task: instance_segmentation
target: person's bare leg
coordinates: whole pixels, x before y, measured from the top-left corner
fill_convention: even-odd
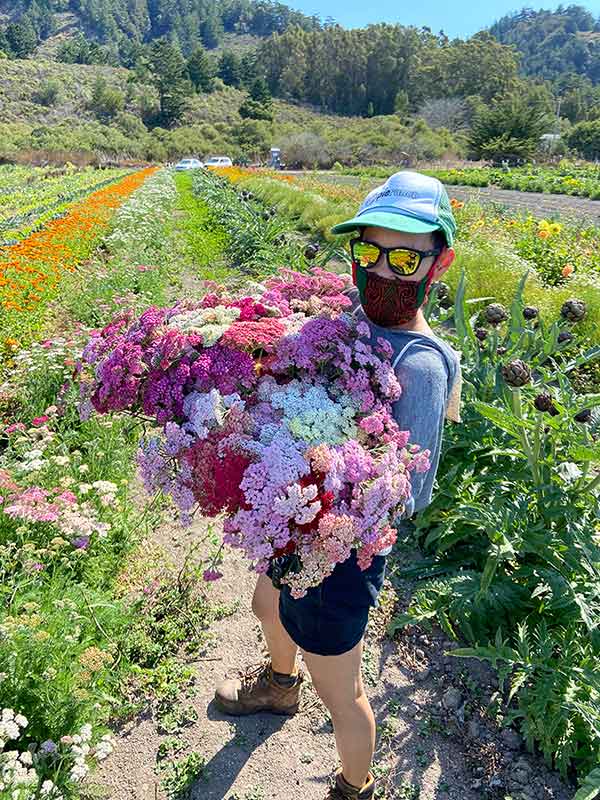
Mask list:
[[[362,789],[369,775],[375,745],[376,727],[374,716],[363,686],[361,671],[362,640],[356,647],[344,654],[337,656],[322,656],[303,651],[303,658],[311,675],[314,686],[330,713],[333,723],[337,746],[342,766],[342,774],[347,783]]]
[[[290,675],[295,673],[298,648],[290,637],[281,623],[279,615],[279,591],[275,589],[270,578],[265,575],[260,575],[257,582],[252,602],[252,610],[261,623],[270,656],[274,672]]]

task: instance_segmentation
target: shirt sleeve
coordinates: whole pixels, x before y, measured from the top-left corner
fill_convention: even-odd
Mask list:
[[[431,348],[412,347],[406,354],[395,369],[403,390],[401,397],[393,404],[393,414],[400,428],[410,431],[410,442],[430,451],[430,469],[423,473],[411,472],[412,494],[400,519],[407,519],[430,503],[436,474],[440,458],[444,424],[448,399],[448,372],[443,356]]]

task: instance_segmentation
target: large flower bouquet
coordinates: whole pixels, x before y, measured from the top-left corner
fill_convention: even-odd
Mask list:
[[[207,284],[207,293],[199,301],[183,301],[170,308],[150,308],[138,318],[126,313],[93,335],[82,356],[82,412],[131,412],[155,423],[155,433],[141,440],[138,462],[147,490],[168,493],[177,506],[185,525],[197,509],[206,516],[224,515],[224,542],[242,550],[258,572],[266,572],[272,559],[286,555],[289,568],[284,577],[294,597],[302,597],[308,588],[318,584],[356,548],[359,566],[367,569],[374,555],[394,542],[393,522],[411,493],[411,472],[429,469],[428,452],[408,443],[410,432],[401,430],[392,416],[392,405],[402,391],[390,362],[391,346],[382,338],[371,344],[369,327],[348,313],[347,278],[315,268],[309,275],[286,270],[255,289],[253,296],[236,297],[214,284]]]

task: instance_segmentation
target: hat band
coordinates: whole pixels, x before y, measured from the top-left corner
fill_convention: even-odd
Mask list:
[[[400,209],[396,206],[379,205],[375,206],[370,206],[358,212],[357,217],[370,213],[386,212],[395,214],[399,216],[406,216],[425,222],[432,224],[440,224],[437,215],[424,213],[420,213],[407,209]]]

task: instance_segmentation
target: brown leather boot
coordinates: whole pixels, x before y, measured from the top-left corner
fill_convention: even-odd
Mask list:
[[[346,782],[342,774],[341,768],[336,772],[334,785],[330,789],[325,800],[372,800],[375,792],[375,782],[373,774],[370,771],[367,781],[364,786],[360,789]]]
[[[272,666],[268,661],[256,666],[247,668],[244,672],[240,672],[239,678],[225,680],[218,685],[215,694],[215,704],[225,713],[236,716],[264,712],[285,715],[293,715],[298,711],[301,686],[304,678],[303,674],[299,672],[295,682],[289,687],[283,686],[276,682],[273,676]]]

